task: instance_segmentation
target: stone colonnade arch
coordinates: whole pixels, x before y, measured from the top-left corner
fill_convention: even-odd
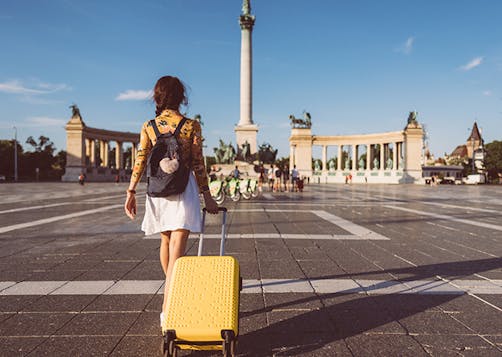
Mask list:
[[[334,136],[324,136],[312,135],[310,128],[292,128],[290,139],[290,167],[296,166],[301,176],[320,183],[345,183],[347,177],[352,177],[352,182],[367,183],[418,183],[422,181],[423,132],[422,126],[415,121],[409,122],[404,130],[392,132],[358,135]],[[312,146],[322,146],[322,159],[320,164],[312,165]],[[327,158],[328,147],[336,147],[336,158]]]
[[[114,181],[117,176],[122,180],[127,179],[132,167],[140,137],[138,133],[112,131],[108,130],[87,127],[83,121],[79,112],[72,115],[72,117],[65,127],[67,135],[67,159],[65,173],[62,178],[62,181],[77,181],[80,174],[85,172],[87,181]],[[127,158],[127,164],[125,159],[124,145],[132,144],[130,154]],[[112,143],[115,147],[112,150]]]

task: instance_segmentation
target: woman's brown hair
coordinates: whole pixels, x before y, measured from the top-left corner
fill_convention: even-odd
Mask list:
[[[179,110],[181,105],[187,105],[188,101],[186,95],[186,90],[184,84],[176,77],[168,76],[164,76],[159,79],[155,85],[154,89],[153,98],[156,104],[156,115],[160,115],[165,109]]]

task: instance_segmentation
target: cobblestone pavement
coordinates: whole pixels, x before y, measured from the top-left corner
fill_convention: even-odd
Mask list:
[[[502,186],[474,186],[308,185],[303,193],[267,192],[255,200],[224,203],[229,208],[227,253],[238,258],[244,282],[240,306],[240,332],[238,354],[244,356],[444,356],[452,355],[502,356]],[[160,341],[158,321],[161,304],[163,276],[158,259],[159,240],[157,236],[145,236],[139,231],[144,203],[144,186],[139,191],[139,218],[133,221],[127,219],[122,209],[126,184],[100,184],[41,183],[39,184],[0,184],[0,356],[157,356]],[[218,254],[218,217],[209,216],[205,248],[207,254]],[[189,241],[188,255],[197,254],[196,234]],[[193,356],[207,356],[205,352],[193,352]]]

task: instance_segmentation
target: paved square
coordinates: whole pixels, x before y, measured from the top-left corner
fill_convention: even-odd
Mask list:
[[[502,356],[502,187],[491,186],[308,185],[303,193],[266,193],[255,200],[224,203],[229,209],[226,252],[239,260],[244,286],[241,296],[239,356],[384,356],[403,355],[424,356],[453,355]],[[0,184],[0,356],[69,356],[74,355],[157,356],[160,342],[159,314],[162,300],[163,276],[158,259],[159,236],[143,236],[139,229],[143,211],[144,187],[140,187],[138,220],[130,222],[123,212],[125,185],[89,183],[82,187],[73,183]],[[217,216],[208,216],[204,248],[206,254],[218,254],[220,230]],[[187,254],[196,255],[198,234],[193,233],[189,241]],[[199,352],[192,355],[217,355]]]

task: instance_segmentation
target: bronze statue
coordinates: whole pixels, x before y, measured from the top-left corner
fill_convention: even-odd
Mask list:
[[[304,115],[304,119],[296,118],[292,113],[289,117],[291,124],[292,128],[302,128],[307,129],[311,128],[312,124],[310,113],[304,111],[303,114]]]
[[[414,125],[418,124],[416,118],[417,120],[417,114],[419,114],[415,111],[413,111],[409,113],[408,122],[408,124],[416,124]]]
[[[80,111],[77,105],[76,104],[72,104],[72,105],[68,107],[72,109],[72,117],[81,117]]]

